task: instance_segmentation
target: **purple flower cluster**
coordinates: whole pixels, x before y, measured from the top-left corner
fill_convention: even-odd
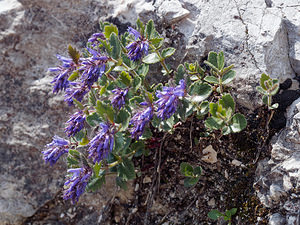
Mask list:
[[[71,199],[73,204],[75,204],[79,199],[80,195],[84,193],[85,189],[92,174],[92,169],[89,167],[85,167],[83,168],[69,169],[68,172],[74,174],[64,183],[65,188],[63,198],[66,200]]]
[[[129,34],[134,35],[135,39],[135,41],[127,45],[126,48],[128,51],[128,57],[133,61],[137,61],[142,58],[143,55],[147,55],[148,54],[149,44],[148,40],[141,36],[141,34],[136,30],[131,27],[129,27],[128,30]]]
[[[48,71],[57,73],[57,74],[51,83],[53,83],[54,84],[53,89],[53,93],[57,93],[60,91],[64,90],[69,87],[69,83],[68,79],[71,74],[76,68],[76,66],[72,59],[57,55],[57,58],[63,63],[61,66],[53,68],[49,68]]]
[[[157,113],[157,116],[163,120],[170,118],[175,112],[177,108],[178,104],[178,101],[179,97],[183,97],[185,94],[185,82],[182,78],[182,80],[180,80],[179,85],[175,87],[163,87],[163,91],[158,91],[157,90],[156,95],[159,99],[154,103],[158,105]]]
[[[43,152],[42,150],[43,157],[46,163],[48,163],[52,166],[55,164],[60,157],[62,155],[68,152],[69,148],[69,142],[66,140],[58,136],[54,136],[52,142],[46,145],[47,150],[46,148]]]
[[[133,126],[132,127],[130,131],[131,135],[131,137],[136,139],[138,140],[140,136],[142,136],[143,133],[146,125],[148,124],[153,117],[153,107],[150,103],[144,102],[143,102],[139,104],[147,107],[147,108],[143,110],[140,111],[133,116],[129,124]]]
[[[65,123],[69,125],[65,128],[65,133],[66,133],[68,137],[73,136],[80,131],[84,127],[85,117],[84,113],[81,111],[79,111],[72,115],[70,119]]]
[[[117,89],[112,90],[112,93],[114,93],[114,96],[112,98],[111,103],[113,106],[115,108],[120,110],[121,109],[124,104],[125,106],[125,98],[128,92],[128,89],[124,89],[124,90],[120,88],[115,88]]]
[[[108,124],[104,123],[100,123],[101,128],[102,128],[100,132],[90,141],[89,146],[90,146],[88,150],[89,154],[89,158],[92,158],[94,163],[99,162],[104,159],[108,157],[109,153],[113,150],[114,142],[114,130],[111,130],[112,126]]]
[[[85,95],[86,94],[89,92],[89,88],[86,86],[79,83],[73,83],[74,86],[66,89],[65,93],[66,93],[65,97],[65,101],[67,102],[69,106],[71,106],[75,103],[73,103],[73,99],[74,97],[77,101],[81,102]]]
[[[83,84],[83,85],[87,85],[90,89],[94,82],[98,81],[99,77],[100,77],[104,74],[105,68],[105,63],[107,62],[108,58],[109,57],[103,56],[98,52],[93,49],[89,48],[86,49],[93,55],[89,58],[87,58],[82,61],[81,66],[78,71],[82,71],[82,75],[81,77]]]

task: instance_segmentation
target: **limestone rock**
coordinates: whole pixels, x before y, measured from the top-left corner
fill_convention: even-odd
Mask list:
[[[177,0],[170,0],[168,1],[163,1],[163,2],[158,9],[158,15],[162,17],[167,23],[172,24],[179,21],[189,15],[190,12],[186,9],[183,8],[181,3]]]

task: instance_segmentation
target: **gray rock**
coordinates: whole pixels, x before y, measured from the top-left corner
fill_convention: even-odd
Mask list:
[[[158,9],[158,16],[162,17],[167,23],[172,24],[181,20],[189,15],[190,13],[189,11],[183,8],[181,3],[177,0],[170,0],[168,1],[163,1],[163,2]]]
[[[267,224],[272,225],[278,225],[285,224],[285,219],[281,214],[277,213],[273,214],[272,214],[269,219],[269,223]]]

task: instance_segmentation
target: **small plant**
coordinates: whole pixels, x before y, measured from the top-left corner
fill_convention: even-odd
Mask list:
[[[202,171],[201,167],[199,166],[198,166],[194,168],[188,163],[184,162],[183,161],[180,165],[180,171],[185,177],[184,182],[184,186],[186,187],[190,187],[196,185],[200,178]]]
[[[231,225],[232,221],[232,216],[236,214],[237,210],[237,208],[233,208],[229,210],[224,211],[226,212],[225,213],[221,213],[220,211],[215,209],[211,210],[208,214],[208,217],[213,220],[218,220],[221,216],[226,221],[228,221],[228,225]]]
[[[272,110],[278,108],[278,103],[272,104],[272,96],[273,96],[278,92],[279,88],[279,83],[278,79],[273,79],[269,76],[263,73],[261,76],[260,81],[260,86],[257,86],[256,88],[262,95],[263,93],[263,97],[262,99],[263,103],[267,105],[269,110]]]
[[[210,68],[210,72],[200,67],[198,62],[181,64],[176,68],[172,68],[166,63],[176,51],[173,47],[163,47],[165,41],[156,31],[152,19],[145,26],[138,18],[135,29],[129,26],[127,33],[120,34],[116,26],[106,22],[100,24],[101,32],[93,34],[82,52],[71,46],[68,47],[68,57],[57,55],[61,65],[48,69],[54,76],[52,81],[54,94],[65,92],[65,102],[77,111],[67,120],[65,129],[66,139],[57,136],[53,136],[53,141],[42,151],[45,162],[53,166],[61,156],[67,155],[68,173],[64,187],[64,198],[76,203],[85,191],[95,191],[103,185],[107,176],[115,176],[116,184],[125,189],[127,181],[136,178],[136,169],[132,158],[147,154],[146,143],[152,136],[151,127],[166,132],[173,132],[178,122],[184,121],[193,114],[203,118],[212,115],[205,122],[207,128],[212,130],[221,129],[223,136],[233,132],[239,132],[246,127],[246,121],[243,115],[235,112],[235,103],[226,86],[231,83],[235,76],[232,65],[225,68],[224,53],[210,52],[206,63]],[[186,177],[184,186],[193,186],[198,182],[201,174],[201,167],[191,167],[188,163],[181,163],[181,171]],[[168,76],[168,83],[157,83],[150,85],[146,80],[149,70],[149,64],[160,64],[162,75]]]

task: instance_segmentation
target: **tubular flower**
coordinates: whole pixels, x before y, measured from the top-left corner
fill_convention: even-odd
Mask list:
[[[69,125],[65,128],[65,133],[66,133],[68,137],[73,136],[77,133],[84,127],[85,117],[84,113],[81,111],[79,111],[72,115],[70,119],[65,123]]]
[[[71,199],[72,203],[75,204],[79,199],[80,195],[84,193],[85,189],[92,174],[92,169],[89,167],[85,166],[84,168],[80,168],[70,169],[68,171],[69,173],[73,173],[73,175],[68,178],[64,185],[65,189],[64,191],[63,198],[66,200]]]
[[[140,103],[140,104],[148,107],[145,109],[140,111],[133,116],[129,124],[132,125],[132,128],[130,129],[131,137],[136,139],[138,140],[140,136],[142,136],[143,133],[146,125],[150,122],[153,117],[153,110],[154,112],[152,105],[146,102],[145,102]]]
[[[57,58],[62,61],[63,64],[61,66],[53,68],[49,68],[48,71],[52,72],[56,72],[57,74],[51,83],[53,83],[54,84],[53,89],[53,93],[57,93],[60,91],[64,90],[69,87],[69,83],[68,79],[71,74],[76,68],[76,66],[72,59],[57,55]]]
[[[88,150],[89,154],[89,158],[92,158],[94,163],[99,162],[104,159],[108,157],[109,153],[113,150],[114,140],[114,131],[110,130],[111,126],[108,124],[104,123],[100,123],[101,131],[90,141],[89,146],[90,146]]]
[[[62,155],[68,152],[69,148],[69,142],[66,140],[58,136],[54,136],[52,142],[46,145],[46,149],[43,151],[42,152],[45,162],[50,164],[52,166],[55,164],[60,157]]]
[[[92,57],[87,58],[82,61],[82,65],[79,69],[79,71],[83,71],[82,74],[81,78],[82,80],[84,85],[87,85],[90,89],[94,82],[98,81],[99,77],[101,77],[104,73],[106,65],[105,67],[105,65],[106,61],[107,63],[108,57],[104,56],[101,56],[100,53],[90,48],[87,48],[88,50],[92,55]]]
[[[112,93],[114,93],[114,95],[111,101],[111,105],[112,104],[114,108],[119,109],[121,109],[124,104],[125,106],[125,98],[128,92],[128,89],[124,89],[124,90],[120,88],[115,88],[117,89],[112,90]]]
[[[86,94],[87,94],[89,90],[87,86],[83,85],[79,86],[79,84],[77,83],[73,83],[74,87],[70,88],[67,88],[65,92],[66,92],[65,99],[69,106],[71,106],[75,103],[73,103],[73,98],[74,98],[80,102],[81,102],[85,95]]]
[[[92,35],[88,40],[88,42],[95,43],[93,44],[97,43],[96,44],[100,41],[98,41],[99,38],[103,40],[105,40],[105,37],[103,33],[96,33],[92,34]]]
[[[183,97],[185,93],[185,82],[182,78],[182,80],[180,80],[179,85],[175,87],[163,87],[163,91],[158,91],[157,90],[156,95],[159,99],[154,103],[158,105],[157,112],[157,116],[163,120],[170,118],[175,112],[177,108],[178,104],[178,101],[179,97]]]
[[[148,54],[149,44],[148,40],[141,36],[141,34],[137,31],[131,27],[129,27],[128,30],[129,34],[134,35],[135,39],[135,41],[127,45],[126,48],[128,51],[128,56],[132,61],[136,61],[142,58],[143,55],[147,55]]]

